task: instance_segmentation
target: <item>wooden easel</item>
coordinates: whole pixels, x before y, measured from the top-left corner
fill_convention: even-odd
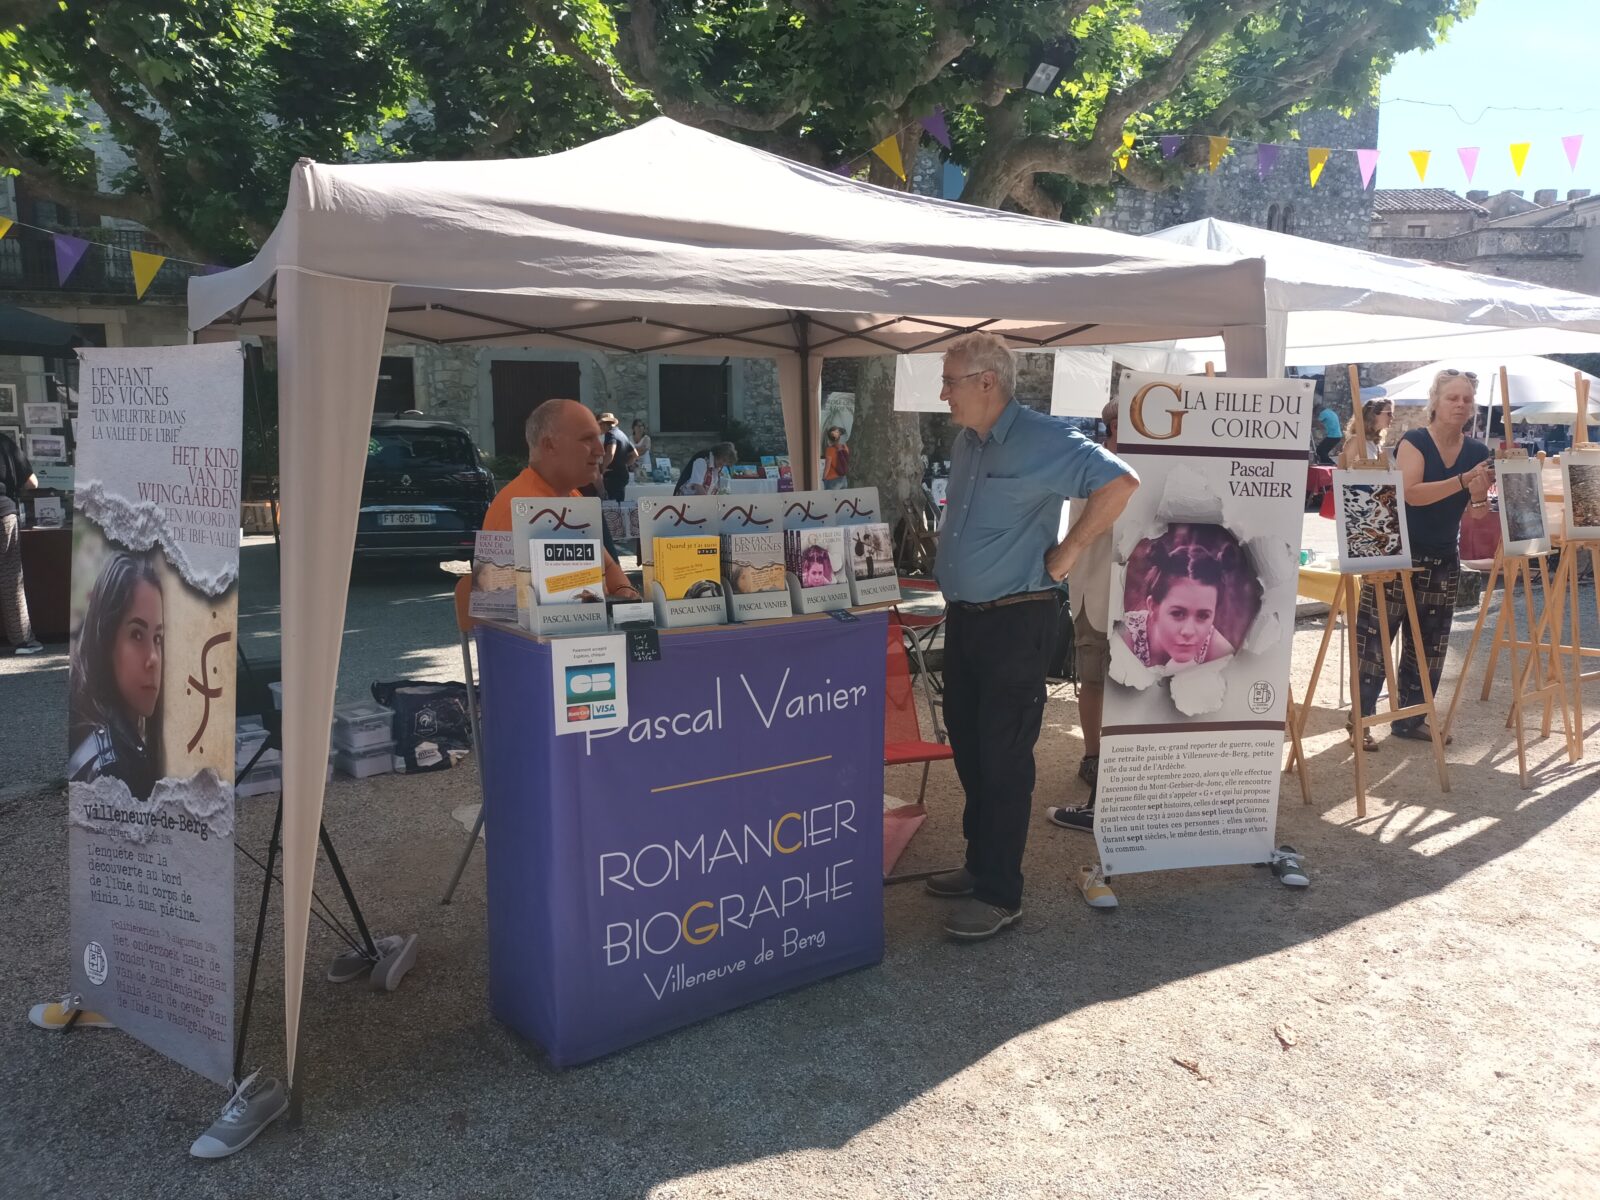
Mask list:
[[[1350,632],[1357,629],[1361,593],[1365,584],[1373,585],[1390,707],[1388,711],[1365,716],[1360,711],[1360,660],[1353,637],[1349,661],[1350,683],[1350,724],[1355,764],[1355,795],[1358,817],[1366,817],[1366,768],[1364,742],[1368,728],[1418,716],[1426,717],[1442,792],[1450,791],[1441,733],[1437,725],[1433,688],[1422,649],[1421,631],[1411,579],[1412,568],[1372,572],[1341,573],[1303,703],[1299,705],[1290,763],[1304,772],[1303,733],[1338,615],[1343,613]],[[1407,619],[1417,652],[1423,703],[1402,708],[1398,705],[1398,679],[1387,612],[1387,587],[1397,583],[1403,595]],[[1354,432],[1359,450],[1349,469],[1388,470],[1381,457],[1367,460],[1357,367],[1349,365]]]
[[[1570,759],[1577,760],[1556,640],[1561,617],[1561,597],[1552,593],[1546,555],[1506,555],[1503,545],[1496,551],[1478,616],[1441,734],[1448,737],[1485,623],[1497,580],[1503,584],[1480,700],[1488,700],[1497,661],[1502,651],[1506,652],[1512,683],[1511,704],[1507,724],[1515,729],[1520,784],[1529,787],[1524,716],[1528,704],[1543,704],[1542,738],[1551,736],[1553,707],[1559,706]],[[1511,425],[1507,370],[1500,368],[1500,391],[1507,448],[1495,451],[1497,461],[1526,461],[1527,451],[1509,446]],[[1521,642],[1515,612],[1516,587],[1520,579],[1529,631],[1528,641]],[[1533,598],[1533,566],[1536,558],[1546,609],[1544,615],[1536,619]],[[1528,656],[1519,670],[1516,653],[1525,648]],[[1549,646],[1541,631],[1551,623]],[[1549,620],[1552,604],[1556,605],[1553,625]],[[1530,690],[1526,685],[1530,673],[1534,683]]]
[[[1583,711],[1583,684],[1600,678],[1600,669],[1587,672],[1583,670],[1585,658],[1600,657],[1600,648],[1589,648],[1582,645],[1577,568],[1583,551],[1588,551],[1597,586],[1596,610],[1600,617],[1600,540],[1564,537],[1561,543],[1561,554],[1551,591],[1547,593],[1546,607],[1532,638],[1542,651],[1543,631],[1548,625],[1551,640],[1548,649],[1552,674],[1560,678],[1562,653],[1570,655],[1573,720],[1569,730],[1569,760],[1575,762],[1582,758],[1586,750]],[[1591,445],[1587,436],[1589,385],[1580,372],[1575,372],[1575,398],[1573,448]],[[1570,622],[1564,631],[1562,625],[1564,610]],[[1565,714],[1565,683],[1562,679],[1562,700]],[[1563,632],[1568,640],[1562,641]]]

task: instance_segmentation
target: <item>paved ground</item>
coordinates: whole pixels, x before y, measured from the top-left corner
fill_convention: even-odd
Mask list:
[[[886,893],[886,961],[561,1074],[486,1015],[482,859],[449,909],[436,902],[463,835],[448,814],[477,797],[473,772],[332,785],[328,821],[379,930],[420,930],[425,950],[414,975],[392,996],[308,981],[303,1044],[304,1128],[271,1130],[249,1153],[219,1165],[190,1163],[184,1149],[215,1111],[221,1093],[117,1034],[42,1035],[19,1019],[27,1004],[60,988],[65,937],[63,800],[52,786],[28,786],[0,801],[0,830],[11,864],[0,882],[0,1060],[0,1164],[7,1196],[586,1197],[1199,1197],[1590,1197],[1600,1194],[1600,1047],[1592,1000],[1600,983],[1600,805],[1582,803],[1596,791],[1600,694],[1591,691],[1590,761],[1573,768],[1551,741],[1535,745],[1536,789],[1517,787],[1501,683],[1491,704],[1463,701],[1448,794],[1440,794],[1425,746],[1388,741],[1374,759],[1373,803],[1365,820],[1354,814],[1349,756],[1330,679],[1310,719],[1315,805],[1303,807],[1291,780],[1283,790],[1281,833],[1311,856],[1313,888],[1295,894],[1250,867],[1124,877],[1116,913],[1088,911],[1062,881],[1093,852],[1088,838],[1036,824],[1028,852],[1027,916],[1019,929],[983,946],[953,946],[937,933],[938,903],[909,887]],[[432,576],[398,576],[354,587],[341,695],[357,695],[407,645],[406,674],[451,674],[454,633]],[[57,664],[4,674],[7,760],[23,729],[55,736]],[[1070,692],[1051,703],[1041,744],[1040,806],[1082,793],[1069,781],[1080,750]],[[960,829],[952,772],[934,771],[930,820],[907,854],[911,866],[951,861]],[[271,938],[254,1057],[281,1055],[279,964]],[[241,843],[265,844],[271,804],[243,803]],[[1296,634],[1296,676],[1304,680],[1318,631],[1309,621]],[[257,883],[240,869],[241,945]],[[247,596],[247,633],[271,618]],[[314,924],[313,960],[338,946]],[[1457,623],[1461,649],[1474,613]]]

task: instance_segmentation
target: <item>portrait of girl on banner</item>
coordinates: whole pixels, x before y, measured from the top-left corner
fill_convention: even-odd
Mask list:
[[[1140,541],[1129,558],[1125,581],[1122,638],[1141,665],[1169,673],[1230,658],[1242,642],[1261,607],[1262,586],[1252,573],[1237,538],[1223,526],[1212,524],[1172,524],[1162,535]]]
[[[135,554],[118,549],[107,556],[91,589],[74,644],[71,664],[68,780],[87,784],[107,775],[124,781],[136,800],[146,800],[161,776],[161,699],[165,635],[165,606],[161,583],[151,556]]]

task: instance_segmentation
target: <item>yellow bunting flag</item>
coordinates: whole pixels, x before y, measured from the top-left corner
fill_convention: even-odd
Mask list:
[[[906,174],[896,136],[891,135],[873,147],[873,152],[902,180],[906,180]]]
[[[1528,142],[1512,143],[1509,148],[1515,175],[1520,178],[1523,172],[1532,144]]]
[[[1308,153],[1310,187],[1315,188],[1322,172],[1330,156],[1330,150],[1326,148],[1309,148]]]
[[[1432,151],[1426,150],[1412,150],[1408,153],[1418,174],[1419,180],[1424,182]]]
[[[13,223],[11,219],[0,216],[0,239],[4,237]]]
[[[136,298],[141,298],[150,285],[165,261],[165,257],[138,251],[130,251],[130,258],[136,289]]]
[[[1215,136],[1208,136],[1208,169],[1213,172],[1216,170],[1230,143],[1230,138]]]
[[[1122,136],[1122,149],[1118,154],[1116,160],[1118,168],[1125,171],[1130,159],[1130,153],[1136,139],[1136,135],[1125,131]]]

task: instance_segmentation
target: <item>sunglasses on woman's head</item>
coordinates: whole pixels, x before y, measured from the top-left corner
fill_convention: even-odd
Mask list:
[[[1446,368],[1439,373],[1443,376],[1452,377],[1464,377],[1476,384],[1478,377],[1476,373],[1471,371],[1463,371],[1452,368]]]

